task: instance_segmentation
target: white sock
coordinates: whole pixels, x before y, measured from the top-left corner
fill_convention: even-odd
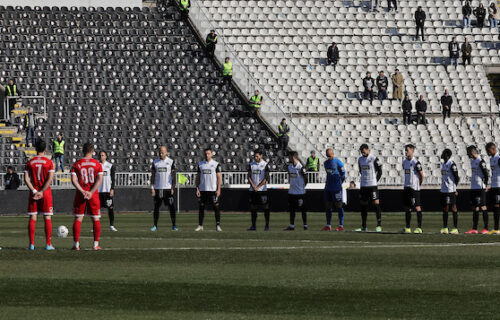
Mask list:
[[[290,227],[293,228],[294,228],[294,224],[290,224]]]
[[[77,240],[75,243],[74,241],[74,246],[77,247],[79,247],[79,243]]]
[[[94,241],[94,247],[95,247],[99,246],[99,242],[98,241]]]

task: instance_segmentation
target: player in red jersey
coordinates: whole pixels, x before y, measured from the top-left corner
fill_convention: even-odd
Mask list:
[[[83,158],[74,163],[71,169],[71,179],[74,186],[77,190],[74,200],[74,214],[75,218],[73,228],[74,245],[73,250],[80,250],[79,241],[82,221],[85,213],[93,218],[94,250],[101,250],[99,244],[99,240],[101,232],[100,215],[100,204],[99,195],[97,191],[102,183],[103,177],[103,170],[101,164],[96,160],[92,158],[94,151],[94,146],[90,143],[83,144]]]
[[[24,173],[24,177],[26,184],[30,191],[28,202],[28,214],[30,217],[28,226],[29,244],[29,250],[34,250],[34,240],[37,216],[39,214],[44,215],[46,242],[46,250],[55,250],[51,243],[52,227],[51,217],[53,214],[53,203],[51,190],[50,186],[53,180],[55,172],[52,161],[44,156],[46,149],[46,145],[45,141],[38,139],[35,144],[37,155],[27,162]]]

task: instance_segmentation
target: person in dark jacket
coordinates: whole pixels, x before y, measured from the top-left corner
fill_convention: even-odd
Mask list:
[[[408,94],[405,94],[405,96],[402,103],[403,119],[403,124],[406,125],[410,124],[412,121],[411,122],[412,108],[412,104]]]
[[[471,26],[471,21],[472,9],[468,1],[467,0],[462,8],[463,20],[462,27],[465,28],[470,28]]]
[[[375,85],[375,80],[371,77],[371,73],[367,71],[365,79],[364,77],[363,80],[363,86],[364,88],[363,99],[368,99],[371,101],[373,101],[374,94],[373,92],[373,88]]]
[[[453,37],[451,42],[450,42],[448,46],[449,50],[449,58],[450,60],[449,65],[454,64],[455,68],[456,67],[458,66],[459,52],[459,45],[457,41],[456,42],[456,37]]]
[[[453,99],[449,93],[448,89],[446,89],[445,92],[441,98],[442,111],[443,115],[443,122],[446,118],[446,117],[450,118],[451,116],[451,108],[453,101]]]
[[[328,65],[333,64],[335,70],[337,62],[338,62],[339,58],[339,51],[337,46],[336,43],[332,43],[331,47],[330,45],[327,52],[327,63]]]
[[[418,40],[419,35],[419,31],[421,31],[422,42],[423,41],[425,41],[424,32],[424,26],[426,18],[426,15],[421,6],[419,6],[414,16],[415,16],[416,30],[416,35],[415,40]]]
[[[381,71],[380,70],[379,75],[376,80],[376,82],[378,90],[378,98],[379,100],[383,100],[387,99],[388,78],[385,76],[383,71]]]
[[[13,170],[15,169],[11,166],[7,167],[7,172],[5,176],[5,189],[8,190],[16,190],[19,188],[20,184],[20,180],[18,174]]]
[[[211,32],[207,35],[206,40],[206,51],[208,55],[208,56],[213,57],[215,51],[218,38],[218,37],[215,32],[215,30],[211,30]]]
[[[478,28],[483,28],[484,26],[484,21],[486,17],[486,10],[481,2],[478,7],[473,12],[476,17],[477,25]]]
[[[465,66],[467,62],[470,66],[471,62],[471,59],[472,47],[467,37],[465,37],[465,41],[462,45],[461,49],[462,53],[463,65]]]
[[[390,12],[392,9],[391,5],[393,5],[395,11],[399,10],[397,8],[397,0],[389,0],[387,1],[388,3],[388,11]]]
[[[426,125],[426,117],[425,119],[427,108],[427,104],[424,99],[423,95],[420,95],[419,100],[415,103],[417,114],[417,124],[422,124]]]

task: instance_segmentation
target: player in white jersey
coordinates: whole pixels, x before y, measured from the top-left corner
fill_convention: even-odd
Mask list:
[[[205,211],[205,206],[210,203],[214,208],[216,224],[216,231],[222,231],[220,224],[220,213],[219,200],[221,192],[222,176],[221,167],[219,163],[212,159],[213,155],[212,149],[208,148],[204,150],[205,159],[198,164],[198,167],[196,179],[196,195],[199,200],[199,224],[195,231],[203,231],[203,223]]]
[[[500,212],[500,156],[496,146],[493,142],[489,142],[491,143],[486,144],[486,149],[487,153],[490,158],[491,176],[491,188],[488,193],[489,193],[489,203],[492,208],[493,206],[494,220],[494,229],[487,234],[500,234],[499,228]]]
[[[443,161],[441,168],[442,179],[441,190],[441,202],[443,209],[443,227],[440,232],[443,234],[458,234],[458,212],[456,202],[456,198],[458,194],[457,190],[457,186],[460,180],[457,166],[451,158],[453,152],[449,149],[445,149],[440,156]],[[451,207],[453,215],[453,223],[454,227],[449,233],[448,224],[448,213]]]
[[[165,146],[161,146],[159,152],[159,158],[155,160],[152,165],[151,182],[151,190],[154,201],[154,224],[150,231],[157,231],[160,209],[163,202],[169,209],[172,225],[172,231],[178,231],[176,224],[176,214],[174,194],[175,190],[176,176],[174,162],[172,159],[167,156],[167,149]]]
[[[478,227],[479,211],[481,208],[483,215],[484,229],[479,233],[486,234],[489,232],[488,227],[488,213],[486,205],[486,194],[485,189],[487,188],[489,175],[486,163],[481,157],[476,146],[467,146],[467,154],[471,161],[471,183],[470,198],[473,215],[473,224],[472,229],[464,233],[469,234],[479,234]]]
[[[286,169],[289,177],[289,186],[288,196],[290,220],[290,225],[283,230],[288,231],[292,231],[296,229],[294,224],[296,211],[300,210],[302,214],[303,227],[305,231],[308,229],[307,220],[307,216],[305,204],[306,186],[308,182],[307,171],[303,164],[299,161],[297,152],[291,151],[289,155],[289,159],[290,163],[288,164]]]
[[[246,231],[256,231],[257,210],[261,209],[264,211],[265,219],[265,231],[269,230],[270,211],[267,190],[267,183],[270,178],[270,170],[267,162],[263,160],[262,151],[258,150],[254,152],[254,161],[249,164],[247,177],[250,185],[250,201],[251,219],[252,225]]]
[[[361,155],[358,159],[358,165],[361,177],[360,182],[360,201],[362,224],[361,228],[356,229],[355,231],[362,232],[366,232],[367,228],[366,224],[368,211],[368,206],[371,202],[375,207],[377,223],[376,232],[382,232],[381,221],[381,210],[379,200],[378,189],[377,184],[382,175],[382,166],[378,158],[370,153],[370,150],[367,144],[361,145],[359,150]]]
[[[415,146],[411,144],[405,145],[405,158],[402,163],[404,174],[404,200],[403,198],[404,205],[406,224],[404,231],[404,233],[411,233],[411,211],[413,208],[416,212],[417,218],[417,228],[414,229],[413,233],[422,233],[422,213],[420,199],[420,190],[424,177],[422,166],[420,162],[414,157]]]
[[[115,174],[115,166],[107,161],[107,152],[102,150],[99,154],[100,160],[103,170],[103,181],[99,189],[99,194],[101,207],[106,207],[108,210],[108,216],[110,224],[110,230],[115,233],[117,230],[114,226],[114,196]]]

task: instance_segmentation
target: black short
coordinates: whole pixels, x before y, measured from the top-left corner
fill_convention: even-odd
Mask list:
[[[267,206],[269,201],[267,191],[260,191],[258,192],[250,191],[250,204],[254,206]]]
[[[200,191],[200,196],[199,201],[201,206],[201,204],[208,205],[206,204],[215,205],[219,203],[219,199],[217,196],[215,191]]]
[[[360,190],[360,201],[368,202],[370,201],[374,201],[379,199],[378,187],[377,186],[374,186],[370,187],[361,187]]]
[[[471,189],[470,194],[470,198],[471,206],[475,207],[479,207],[487,205],[486,204],[486,193],[484,189]]]
[[[161,206],[162,203],[167,206],[174,208],[175,206],[175,200],[174,195],[171,194],[171,190],[169,189],[163,189],[161,190],[155,190],[155,194],[154,199],[155,206]]]
[[[488,198],[489,196],[489,204],[492,206],[500,204],[500,188],[491,188],[488,193],[489,193]]]
[[[303,208],[305,205],[305,199],[304,201],[305,194],[299,195],[301,194],[289,194],[288,197],[289,207],[290,209],[294,208],[293,209]]]
[[[413,188],[405,187],[403,191],[403,200],[404,206],[412,208],[416,207],[421,205],[420,195],[420,191],[418,190],[414,190]]]
[[[446,193],[441,192],[441,203],[443,207],[449,205],[456,205],[456,192]]]
[[[113,197],[110,197],[110,193],[106,192],[101,192],[103,193],[99,193],[99,196],[101,208],[104,207],[110,209],[112,209],[114,204],[113,201]]]

